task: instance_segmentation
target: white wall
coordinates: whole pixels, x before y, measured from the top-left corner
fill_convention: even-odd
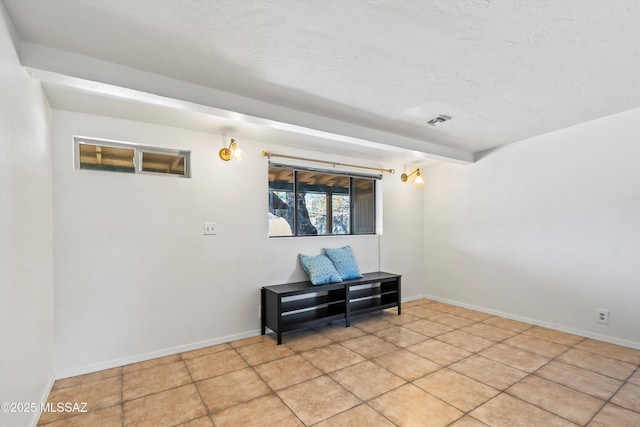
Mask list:
[[[425,293],[424,278],[423,252],[424,248],[422,240],[424,217],[424,189],[414,187],[411,182],[403,183],[400,178],[400,174],[405,170],[402,166],[397,166],[395,174],[384,181],[384,233],[380,238],[381,260],[381,270],[402,274],[402,300],[409,300],[423,297]],[[416,166],[406,168],[407,173],[411,172]]]
[[[404,297],[422,294],[422,271],[420,251],[411,252],[401,258],[384,255],[404,247],[421,249],[422,221],[422,194],[408,191],[390,196],[403,185],[397,175],[385,175],[384,180],[384,250],[379,248],[379,236],[356,236],[268,239],[267,159],[261,157],[261,150],[291,153],[296,151],[267,142],[241,141],[241,145],[250,157],[244,165],[232,165],[219,160],[217,152],[228,141],[228,137],[125,120],[54,110],[52,135],[54,175],[55,278],[56,334],[55,368],[58,378],[154,357],[259,333],[258,305],[261,286],[307,279],[297,262],[297,253],[320,254],[323,247],[351,245],[362,271],[375,271],[381,268],[404,275]],[[81,170],[73,169],[73,135],[79,135],[192,150],[192,179]],[[203,222],[217,222],[218,235],[203,236]],[[329,158],[328,154],[296,152],[305,156]],[[412,213],[406,216],[405,205],[412,205]],[[356,159],[348,159],[350,163],[363,163]]]
[[[488,153],[475,164],[459,167],[444,164],[426,169],[425,216],[425,235],[426,293],[439,298],[498,312],[613,342],[640,348],[640,213],[640,108],[616,115],[509,145]],[[596,308],[610,309],[610,322],[607,326],[596,323]]]
[[[10,34],[13,30],[2,4],[0,3],[0,104],[0,402],[40,402],[45,399],[53,383],[53,273],[51,160],[49,146],[49,108],[39,84],[29,79],[20,65]],[[38,414],[27,412],[17,414],[1,412],[0,426],[35,425]]]

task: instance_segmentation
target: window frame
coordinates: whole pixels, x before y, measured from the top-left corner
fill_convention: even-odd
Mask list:
[[[190,162],[191,151],[135,143],[103,139],[90,137],[74,136],[74,168],[77,170],[88,170],[106,172],[113,172],[165,176],[171,176],[181,178],[191,178],[191,160]],[[127,171],[82,167],[80,148],[81,145],[89,145],[133,150],[134,154],[133,159],[133,171]],[[184,173],[158,172],[143,169],[144,165],[143,163],[145,154],[150,154],[163,155],[182,158],[184,163]]]
[[[318,237],[341,236],[356,236],[377,235],[382,230],[378,222],[379,185],[378,181],[382,181],[382,175],[362,174],[344,171],[339,171],[268,162],[268,169],[275,168],[287,169],[292,170],[293,174],[292,192],[294,201],[293,206],[293,226],[291,231],[292,235],[268,235],[269,238],[294,237]],[[298,172],[311,172],[344,177],[345,176],[349,178],[349,233],[303,234],[298,234],[298,205],[297,201],[298,187]],[[373,231],[369,232],[355,232],[356,228],[354,223],[355,219],[355,211],[356,205],[355,200],[354,183],[357,178],[371,180],[373,185],[372,192],[373,201],[372,212],[372,223]],[[270,181],[268,181],[268,193],[275,191],[270,188]],[[271,214],[271,204],[268,200],[268,210]],[[329,210],[327,205],[327,218],[329,215]],[[330,214],[333,216],[333,209]],[[328,223],[326,228],[329,229]]]

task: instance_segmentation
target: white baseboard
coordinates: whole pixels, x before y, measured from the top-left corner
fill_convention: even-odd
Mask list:
[[[429,295],[424,295],[423,298],[445,303],[486,313],[495,315],[506,318],[547,328],[576,335],[630,348],[640,350],[640,343],[621,339],[609,336],[598,334],[591,332],[567,327],[536,319],[529,318],[513,314],[477,306],[447,299]]]
[[[43,398],[45,402],[55,380],[71,377],[113,368],[189,351],[260,335],[259,329],[246,332],[165,349],[129,357],[111,360],[67,370],[58,371],[51,380],[50,384]],[[417,295],[401,299],[403,303],[409,302],[421,299],[429,299],[498,316],[576,335],[626,347],[640,350],[640,343],[635,342],[567,327],[536,319],[529,318],[508,313],[429,295]],[[33,425],[37,425],[37,418]]]
[[[416,295],[418,296],[413,296],[405,298],[402,298],[401,302],[404,303],[405,303],[409,302],[426,298],[428,298],[423,295]]]
[[[46,403],[51,392],[53,386],[56,379],[55,375],[52,373],[46,386],[40,398],[38,403],[38,407],[40,408]],[[29,425],[36,427],[39,421],[41,415],[41,411],[34,411],[32,420]]]
[[[143,354],[117,359],[102,362],[71,369],[57,371],[55,375],[55,379],[62,379],[113,368],[140,362],[202,348],[260,335],[260,330],[255,330],[242,333],[198,342],[169,348]]]
[[[123,358],[100,362],[95,364],[87,365],[76,368],[57,371],[54,379],[61,379],[95,372],[140,362],[184,352],[221,344],[241,339],[256,336],[260,334],[260,330],[254,330],[243,333],[198,342],[137,355]],[[424,298],[426,297],[422,295],[418,295],[402,299],[402,302],[407,302]],[[51,386],[54,384],[52,380]]]

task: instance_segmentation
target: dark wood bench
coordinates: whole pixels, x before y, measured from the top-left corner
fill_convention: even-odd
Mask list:
[[[336,320],[345,319],[346,328],[350,326],[350,319],[354,316],[396,307],[399,316],[401,312],[401,275],[384,272],[364,273],[363,278],[323,285],[313,285],[308,281],[266,286],[261,288],[261,334],[265,335],[267,327],[277,334],[277,345],[282,344],[282,333],[293,330],[310,326],[321,323],[328,323]]]

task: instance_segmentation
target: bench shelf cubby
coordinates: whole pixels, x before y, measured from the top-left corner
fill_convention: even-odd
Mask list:
[[[349,327],[351,317],[395,307],[399,308],[397,313],[401,315],[401,275],[383,272],[364,273],[362,278],[324,285],[313,285],[308,281],[266,286],[261,289],[261,334],[265,334],[267,328],[276,333],[278,345],[282,343],[282,333],[322,323],[328,323],[338,320],[344,320],[347,327]]]

